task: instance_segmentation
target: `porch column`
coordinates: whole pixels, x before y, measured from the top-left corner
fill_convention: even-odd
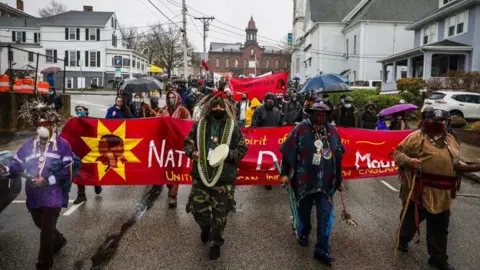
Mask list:
[[[385,64],[382,64],[382,82],[387,82],[388,78],[387,67],[389,65]]]
[[[424,73],[423,75],[423,79],[426,80],[431,78],[432,62],[432,53],[430,52],[428,52],[424,54],[424,65],[423,69]]]
[[[393,69],[392,74],[393,72],[392,77],[392,79],[395,83],[397,80],[397,64],[396,60],[393,64]]]
[[[407,60],[407,78],[412,78],[413,76],[413,58],[411,57],[410,56]]]
[[[464,69],[467,73],[468,72],[472,71],[472,60],[471,53],[466,53],[468,54],[464,54],[465,57],[464,66],[465,64]]]

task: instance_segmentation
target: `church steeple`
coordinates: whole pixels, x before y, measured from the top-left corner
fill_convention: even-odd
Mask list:
[[[246,39],[245,46],[251,45],[253,44],[258,45],[257,42],[257,34],[258,30],[256,27],[255,21],[253,20],[253,16],[251,16],[251,18],[245,31],[246,31]]]

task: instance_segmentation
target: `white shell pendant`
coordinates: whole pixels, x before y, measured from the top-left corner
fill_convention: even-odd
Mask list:
[[[321,140],[316,140],[314,143],[314,144],[317,149],[321,149],[323,146],[323,144]]]

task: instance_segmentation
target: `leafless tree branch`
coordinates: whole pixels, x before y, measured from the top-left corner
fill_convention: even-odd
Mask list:
[[[38,10],[38,12],[39,16],[43,18],[67,12],[67,6],[55,0],[51,0],[49,4],[45,7]]]

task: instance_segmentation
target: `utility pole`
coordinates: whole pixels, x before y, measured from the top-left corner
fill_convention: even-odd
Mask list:
[[[195,17],[196,20],[198,20],[202,21],[203,25],[203,48],[204,58],[205,62],[208,62],[206,48],[206,41],[207,33],[209,30],[209,22],[215,19],[214,17]]]
[[[187,16],[186,12],[187,12],[186,4],[186,0],[182,0],[182,4],[183,24],[183,33],[184,53],[184,60],[183,58],[184,66],[184,79],[187,80],[188,80],[188,63],[187,44],[187,21],[186,16]]]

